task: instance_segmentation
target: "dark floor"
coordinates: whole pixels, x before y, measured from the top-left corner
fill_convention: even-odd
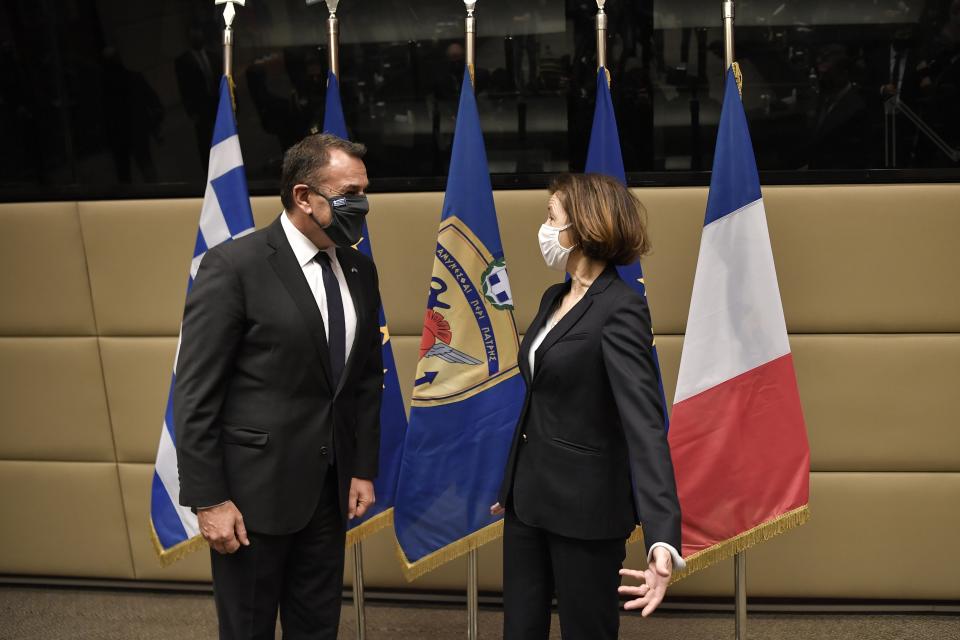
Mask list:
[[[0,640],[125,640],[216,639],[216,621],[212,596],[205,594],[194,594],[23,587],[0,587]],[[929,615],[835,614],[786,614],[754,613],[748,619],[747,636],[750,640],[844,640],[960,640],[960,616]],[[441,640],[466,638],[466,611],[458,606],[399,606],[370,603],[367,607],[367,639],[372,640],[415,639]],[[652,640],[710,640],[734,638],[733,614],[662,611],[647,620],[628,613],[622,616],[621,638]],[[479,623],[481,639],[499,639],[503,613],[497,609],[481,609]],[[355,637],[353,609],[348,603],[343,610],[340,638],[350,640]],[[555,615],[551,638],[560,638],[558,621]]]

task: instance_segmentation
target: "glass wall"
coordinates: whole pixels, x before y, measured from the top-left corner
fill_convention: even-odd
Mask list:
[[[206,0],[131,2],[127,0],[3,0],[0,13],[0,198],[11,200],[201,194],[221,69],[221,10]],[[764,182],[960,180],[960,0],[805,0],[739,0],[737,6],[736,48],[744,79],[744,100]],[[341,0],[341,85],[346,119],[353,138],[369,145],[368,169],[378,190],[443,188],[464,64],[462,3],[455,0]],[[476,90],[495,187],[540,185],[554,172],[583,170],[594,103],[596,63],[593,0],[479,0]],[[719,0],[608,0],[608,56],[625,164],[633,183],[700,184],[707,182],[722,91],[722,35]],[[283,150],[322,124],[327,70],[326,5],[302,0],[252,0],[237,11],[234,73],[240,136],[252,193],[275,193]]]

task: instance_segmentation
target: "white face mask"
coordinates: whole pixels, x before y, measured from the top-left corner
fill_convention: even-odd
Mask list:
[[[549,268],[561,271],[565,271],[566,264],[570,253],[574,247],[564,248],[559,241],[559,236],[560,232],[572,226],[572,223],[561,227],[554,227],[547,224],[542,224],[538,234],[538,238],[541,251],[546,264]]]

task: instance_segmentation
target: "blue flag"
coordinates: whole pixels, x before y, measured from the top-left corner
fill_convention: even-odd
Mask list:
[[[524,384],[517,365],[519,342],[513,314],[513,301],[501,243],[480,122],[469,72],[465,72],[456,124],[448,182],[438,232],[406,439],[395,508],[395,527],[403,558],[405,575],[410,580],[500,535],[502,520],[489,514],[502,480],[510,444],[523,401]]]
[[[626,185],[626,180],[619,138],[618,129],[605,69],[601,67],[597,74],[597,89],[595,110],[585,169],[585,173],[594,173],[608,175]],[[618,271],[622,279],[645,297],[645,282],[640,260],[632,264],[618,267]],[[669,421],[658,355],[654,339],[653,353],[658,379],[664,415],[664,426],[669,430]]]
[[[374,484],[376,503],[362,518],[352,520],[347,535],[347,546],[390,524],[395,497],[407,420],[398,381],[397,372],[384,311],[381,305],[379,312],[382,340],[382,353],[384,372],[384,388],[380,416],[381,434],[379,474]],[[336,75],[329,71],[323,130],[345,139],[349,139],[342,108],[338,81]],[[372,259],[373,253],[366,222],[364,222],[361,239],[356,248]]]
[[[254,223],[234,112],[229,77],[222,76],[220,86],[220,96],[209,158],[208,177],[187,288],[189,292],[202,259],[208,249],[254,231]],[[154,545],[163,564],[174,561],[190,550],[206,544],[200,536],[196,517],[189,508],[179,505],[179,480],[176,455],[173,410],[173,389],[176,377],[174,372],[171,381],[153,479],[151,498],[151,520]]]

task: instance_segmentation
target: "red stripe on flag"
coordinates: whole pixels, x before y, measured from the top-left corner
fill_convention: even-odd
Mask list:
[[[791,354],[787,354],[676,404],[673,409],[669,439],[682,513],[682,555],[686,557],[722,542],[808,503],[809,449]]]

